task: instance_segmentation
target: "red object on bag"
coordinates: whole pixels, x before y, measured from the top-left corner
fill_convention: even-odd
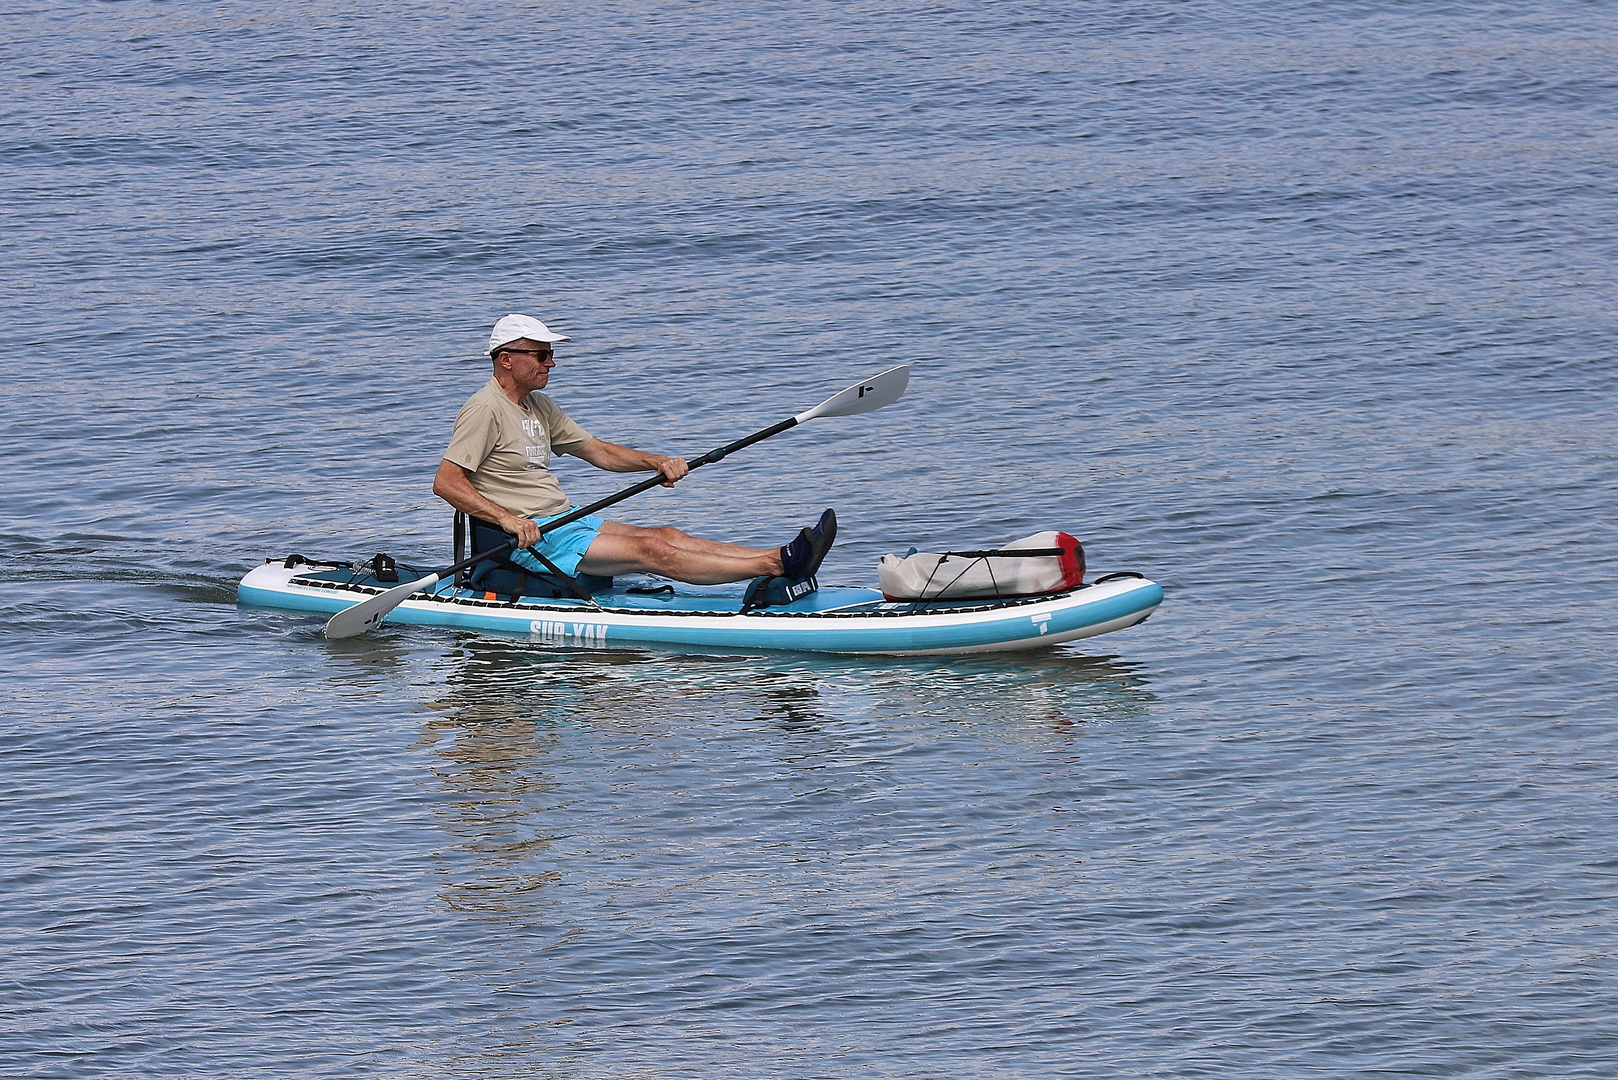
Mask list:
[[[1056,546],[1062,550],[1060,558],[1064,584],[1064,589],[1071,589],[1083,584],[1085,569],[1085,559],[1081,542],[1075,537],[1064,532],[1058,532]]]

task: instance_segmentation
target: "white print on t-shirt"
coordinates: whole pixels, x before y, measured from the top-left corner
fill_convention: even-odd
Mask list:
[[[549,448],[547,443],[542,445],[527,445],[526,451],[527,462],[529,467],[544,467],[548,464],[549,456]],[[539,418],[525,417],[522,421],[522,427],[526,436],[532,440],[538,432],[543,430],[543,420]]]

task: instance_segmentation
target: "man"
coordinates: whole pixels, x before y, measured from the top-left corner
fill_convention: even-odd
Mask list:
[[[433,485],[433,492],[457,509],[517,537],[520,547],[510,558],[521,566],[542,573],[549,569],[528,548],[533,547],[563,573],[609,576],[620,573],[647,572],[699,585],[729,582],[767,575],[801,579],[814,575],[835,539],[835,515],[828,509],[817,524],[780,549],[760,549],[695,538],[673,527],[643,528],[589,516],[540,537],[539,523],[570,511],[569,501],[548,466],[552,454],[569,454],[612,472],[657,471],[670,487],[690,471],[684,459],[636,450],[592,437],[542,392],[554,365],[554,344],[570,340],[529,316],[513,314],[499,320],[489,339],[493,376],[460,410]]]

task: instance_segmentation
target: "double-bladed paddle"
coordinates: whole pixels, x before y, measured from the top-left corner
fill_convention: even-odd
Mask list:
[[[900,398],[908,384],[908,365],[900,365],[846,388],[815,407],[709,452],[687,463],[691,469],[722,460],[730,454],[815,418],[857,415],[876,410]],[[322,631],[328,639],[344,639],[368,632],[413,594],[433,588],[438,582],[480,562],[505,554],[517,545],[516,536],[504,543],[454,564],[435,574],[394,587],[333,615]],[[660,473],[596,502],[541,525],[541,535],[592,514],[665,482]]]

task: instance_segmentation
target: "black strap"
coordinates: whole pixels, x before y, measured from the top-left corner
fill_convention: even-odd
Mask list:
[[[528,548],[529,553],[541,562],[554,577],[576,598],[593,603],[595,599],[581,584],[576,578],[563,572],[550,560],[535,548]],[[504,534],[502,529],[493,523],[477,517],[471,517],[473,541],[473,547],[480,546],[476,538],[478,529]],[[513,560],[507,555],[502,554],[491,560],[503,568],[527,574],[529,570]]]
[[[453,562],[458,564],[464,561],[467,555],[468,534],[470,530],[468,516],[464,512],[457,510],[454,515],[452,526]],[[457,585],[464,585],[470,576],[470,567],[457,574]]]
[[[537,559],[556,577],[566,585],[576,598],[594,603],[594,599],[573,576],[564,573],[550,560],[535,548],[528,548],[529,553]]]
[[[922,595],[916,602],[920,603],[926,596],[928,590],[943,569],[943,564],[951,557],[968,560],[969,564],[952,579],[939,586],[934,598],[938,598],[972,569],[970,562],[998,557],[1041,557],[1066,555],[1066,548],[1028,548],[1024,549],[1006,549],[948,552],[943,553],[920,590]],[[990,583],[996,596],[1000,596],[1000,587],[995,577],[992,565],[986,564],[990,577]]]

